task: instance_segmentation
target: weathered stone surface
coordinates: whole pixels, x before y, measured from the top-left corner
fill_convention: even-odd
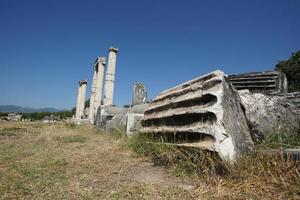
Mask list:
[[[83,81],[79,81],[79,85],[78,89],[77,100],[76,111],[75,118],[76,120],[80,120],[84,118],[84,108],[86,92],[86,88],[87,82],[86,80],[81,80]]]
[[[107,132],[108,132],[113,129],[117,129],[124,132],[126,131],[126,122],[127,124],[126,115],[124,114],[122,114],[114,116],[112,119],[106,121],[106,127],[105,127]]]
[[[93,78],[92,82],[91,91],[89,111],[89,119],[91,124],[94,124],[95,122],[95,118],[97,111],[97,110],[101,103],[102,97],[103,84],[104,74],[104,70],[105,66],[106,58],[102,57],[98,57],[95,63],[94,68]]]
[[[300,92],[293,92],[289,93],[283,93],[278,95],[282,96],[289,101],[293,102],[296,106],[298,111],[298,114],[300,114]]]
[[[217,70],[209,74],[197,78],[179,85],[163,92],[152,101],[145,112],[142,124],[142,132],[165,136],[168,142],[174,142],[179,145],[200,148],[207,150],[218,152],[222,159],[234,161],[239,154],[253,149],[253,143],[247,123],[246,118],[242,110],[240,99],[237,93],[228,81],[227,81],[223,72]]]
[[[256,72],[246,73],[235,75],[229,75],[228,78],[234,87],[238,90],[248,89],[248,90],[252,92],[271,93],[278,93],[287,92],[287,79],[284,73],[279,72],[275,71],[267,71],[263,72]]]
[[[115,79],[116,61],[116,57],[118,50],[117,48],[111,47],[109,49],[109,53],[108,60],[107,69],[105,77],[105,81],[104,96],[104,106],[113,105],[114,84]]]
[[[263,134],[264,136],[281,131],[281,130],[296,131],[299,129],[299,116],[297,116],[297,107],[283,96],[275,95],[269,95],[261,93],[252,93],[247,90],[240,90],[239,92],[245,111],[247,117],[250,122],[255,125],[259,132]]]
[[[140,105],[136,105],[130,108],[129,108],[128,112],[130,113],[143,114],[144,114],[145,110],[148,108],[149,104],[138,104]]]
[[[141,125],[140,126],[141,120],[140,120],[143,116],[144,112],[148,106],[148,104],[139,104],[141,105],[137,105],[130,108],[126,108],[114,106],[100,106],[97,113],[96,120],[96,126],[99,128],[106,129],[104,130],[108,131],[114,128],[126,131],[128,135],[133,134],[131,133],[136,132],[140,129]]]
[[[96,119],[96,123],[97,127],[104,129],[106,129],[106,122],[112,119],[116,116],[121,115],[125,115],[128,111],[129,108],[125,108],[114,106],[99,106],[97,113]]]
[[[147,103],[147,94],[146,89],[143,83],[136,83],[135,85],[134,83],[133,91],[133,95],[132,104],[133,106],[141,104],[143,104]]]
[[[141,128],[141,122],[143,118],[144,115],[143,114],[129,113],[128,112],[127,116],[126,131],[127,135],[131,135],[136,132],[138,132]]]

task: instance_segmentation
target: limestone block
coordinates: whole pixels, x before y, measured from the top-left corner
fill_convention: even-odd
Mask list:
[[[136,132],[138,132],[141,128],[141,122],[144,115],[143,114],[129,113],[128,112],[127,117],[126,132],[129,136]]]
[[[142,133],[151,133],[158,136],[164,136],[167,142],[176,143],[177,145],[200,148],[205,150],[214,151],[218,153],[222,159],[226,160],[235,161],[239,154],[251,150],[254,146],[247,123],[247,121],[241,107],[241,102],[238,94],[231,84],[227,81],[223,71],[218,70],[208,74],[194,79],[167,90],[163,92],[152,101],[145,112],[142,122]]]
[[[277,95],[269,95],[261,93],[252,93],[247,90],[240,90],[239,92],[245,111],[247,117],[250,122],[255,125],[259,132],[266,136],[266,135],[278,132],[282,130],[287,131],[297,131],[299,128],[299,117],[297,114],[297,106],[295,105],[283,96]]]
[[[127,119],[126,121],[127,115],[125,114],[115,115],[112,119],[106,121],[106,131],[108,132],[113,129],[117,129],[124,132],[126,131],[126,127]]]
[[[120,115],[126,115],[126,112],[127,114],[129,108],[126,108],[114,106],[99,106],[98,109],[96,117],[96,123],[95,123],[98,128],[106,129],[106,122],[110,120],[114,117]]]

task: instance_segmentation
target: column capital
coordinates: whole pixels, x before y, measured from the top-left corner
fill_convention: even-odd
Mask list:
[[[82,80],[80,81],[79,82],[79,86],[81,86],[85,84],[87,84],[87,80]]]
[[[104,66],[106,63],[106,57],[97,57],[96,62],[95,60],[95,65],[99,63],[103,64]]]
[[[116,54],[118,51],[118,49],[114,47],[111,46],[109,49],[109,53],[110,51],[114,51]]]

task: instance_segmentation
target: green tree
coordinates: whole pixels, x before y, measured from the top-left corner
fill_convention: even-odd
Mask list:
[[[90,99],[89,99],[85,101],[85,108],[86,108],[90,106]]]
[[[283,72],[286,74],[288,82],[288,88],[289,92],[300,91],[300,50],[295,53],[293,53],[291,57],[287,60],[279,61],[279,62],[275,67],[276,70],[279,71]]]

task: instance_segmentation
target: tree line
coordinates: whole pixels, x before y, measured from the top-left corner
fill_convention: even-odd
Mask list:
[[[292,55],[289,59],[280,61],[278,63],[275,67],[275,70],[283,72],[286,74],[288,82],[288,91],[291,92],[300,91],[300,50],[296,52],[292,54]]]

